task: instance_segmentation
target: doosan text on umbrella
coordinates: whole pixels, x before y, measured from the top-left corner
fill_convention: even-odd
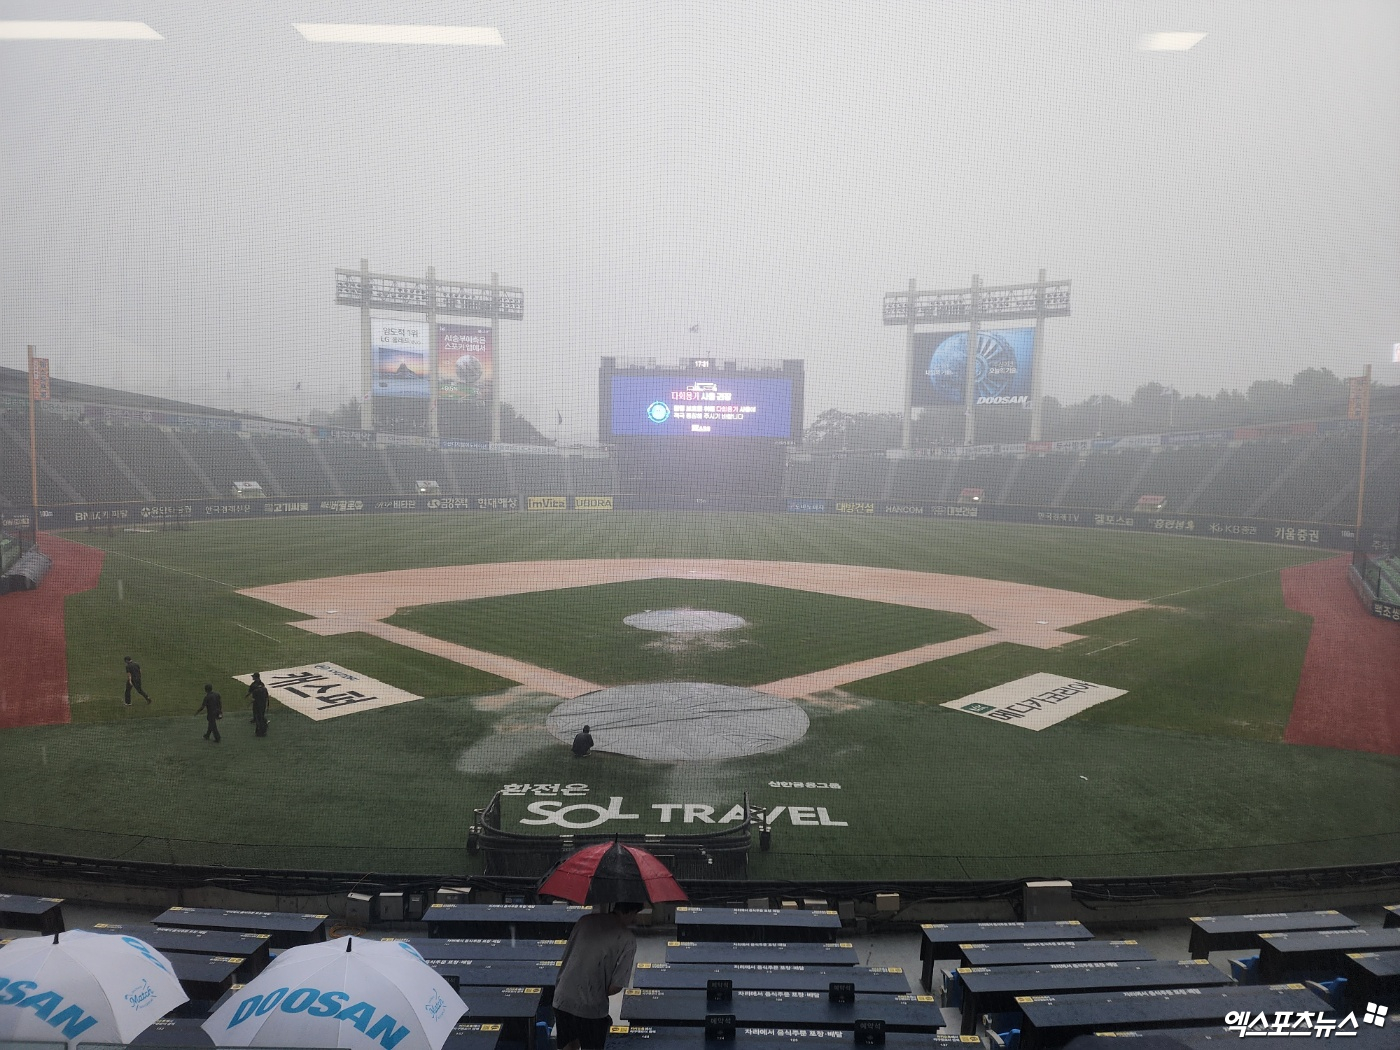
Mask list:
[[[55,1015],[54,1011],[64,1002],[64,996],[53,990],[37,992],[37,982],[0,977],[0,1005],[12,1005],[22,1009],[32,1009],[37,1017],[43,1020],[56,1029],[60,1029],[65,1039],[74,1039],[97,1023],[97,1019],[89,1015],[77,1003],[70,1003]]]
[[[305,1011],[308,1015],[350,1021],[354,1027],[372,1039],[378,1039],[384,1050],[393,1050],[409,1032],[408,1028],[399,1024],[396,1018],[386,1013],[371,1025],[377,1011],[373,1005],[362,1000],[351,1006],[345,1006],[351,997],[347,992],[336,990],[324,991],[314,988],[302,987],[290,992],[284,987],[275,989],[263,996],[253,996],[240,1005],[227,1026],[230,1030],[251,1017],[264,1015],[279,1007],[285,1013],[293,1014]]]

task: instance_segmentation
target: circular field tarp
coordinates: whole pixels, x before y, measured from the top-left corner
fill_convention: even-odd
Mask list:
[[[733,630],[747,626],[747,621],[736,615],[716,611],[683,609],[651,610],[625,617],[623,621],[628,626],[649,631],[671,633],[694,633]]]
[[[803,738],[810,722],[805,711],[794,702],[746,688],[702,683],[669,682],[631,685],[600,690],[565,701],[549,715],[545,723],[552,735],[568,745],[585,724],[590,726],[596,750],[659,761],[686,761],[724,759],[775,751]]]

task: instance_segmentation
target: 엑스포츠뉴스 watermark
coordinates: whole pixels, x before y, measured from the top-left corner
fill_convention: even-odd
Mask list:
[[[1225,1026],[1228,1031],[1236,1032],[1240,1037],[1283,1037],[1344,1038],[1357,1036],[1361,1023],[1385,1028],[1389,1007],[1368,1001],[1359,1021],[1354,1011],[1339,1018],[1331,1016],[1328,1011],[1275,1011],[1271,1016],[1261,1012],[1253,1016],[1246,1011],[1232,1011],[1225,1016]]]

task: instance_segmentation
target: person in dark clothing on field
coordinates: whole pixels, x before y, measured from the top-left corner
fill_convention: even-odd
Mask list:
[[[255,736],[260,737],[266,736],[268,727],[267,710],[270,697],[266,686],[262,681],[258,672],[254,672],[246,695],[251,698],[252,706],[252,721],[255,726]]]
[[[575,757],[585,757],[591,753],[594,743],[589,726],[585,725],[575,737],[572,744],[572,752]]]
[[[213,689],[212,685],[204,685],[205,692],[202,702],[196,713],[205,712],[208,726],[203,738],[208,740],[212,737],[214,742],[220,742],[220,735],[217,723],[222,717],[222,702],[221,695]]]
[[[129,655],[124,657],[126,676],[126,683],[124,699],[124,706],[131,706],[133,690],[143,697],[149,705],[152,701],[143,688],[141,667]]]

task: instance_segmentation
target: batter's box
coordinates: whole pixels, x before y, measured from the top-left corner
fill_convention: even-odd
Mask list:
[[[329,662],[319,664],[259,672],[272,698],[286,706],[314,720],[322,720],[417,700],[421,697]],[[233,676],[245,685],[252,682],[252,674]]]

